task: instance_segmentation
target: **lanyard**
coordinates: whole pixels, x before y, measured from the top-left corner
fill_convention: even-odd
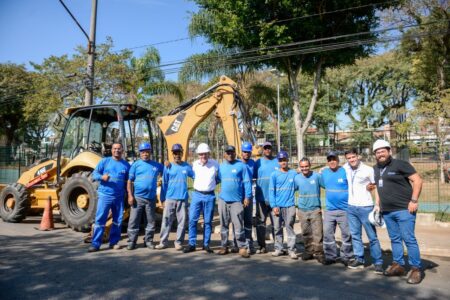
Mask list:
[[[380,179],[381,179],[383,175],[386,170],[387,166],[386,166],[381,170],[380,168]]]
[[[357,173],[360,167],[360,163],[357,168],[358,169],[353,170],[355,169],[351,169],[351,183],[352,183],[351,187],[352,193],[352,197],[354,194],[354,178],[356,177],[356,173]]]

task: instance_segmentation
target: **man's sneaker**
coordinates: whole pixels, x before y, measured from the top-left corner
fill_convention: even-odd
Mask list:
[[[424,276],[422,270],[416,267],[411,267],[411,269],[408,274],[407,279],[407,283],[410,284],[419,284],[422,280]]]
[[[168,246],[163,244],[159,244],[155,246],[155,249],[160,250],[168,248],[166,247]]]
[[[405,271],[404,267],[399,264],[395,262],[394,262],[384,271],[384,275],[387,276],[391,277],[392,276],[403,276],[405,272]]]
[[[322,263],[324,265],[328,265],[335,264],[336,262],[336,260],[330,259],[324,259]]]
[[[249,258],[250,256],[250,254],[248,253],[246,248],[242,248],[240,249],[239,250],[239,255],[244,258]]]
[[[120,244],[116,244],[114,245],[110,245],[109,248],[115,250],[119,250],[122,248],[118,245]]]
[[[188,245],[185,249],[184,247],[183,253],[188,253],[196,251],[196,247],[192,245]]]
[[[297,254],[293,251],[289,251],[289,257],[292,259],[297,260],[298,258]]]
[[[239,253],[240,249],[237,247],[231,247],[230,252],[233,253]]]
[[[378,264],[374,265],[374,273],[380,275],[382,275],[384,271],[382,266],[381,264]]]
[[[347,259],[343,258],[345,259],[340,259],[340,262],[346,267],[348,267],[352,262],[348,259]]]
[[[145,245],[148,249],[152,250],[155,249],[155,245],[151,242],[146,242]]]
[[[256,254],[263,254],[267,253],[267,251],[266,247],[260,247],[257,251],[256,249]]]
[[[207,254],[212,254],[215,252],[208,246],[203,246],[202,251],[203,249],[206,253]]]
[[[356,259],[351,263],[346,266],[350,269],[363,269],[364,267],[364,263]]]
[[[271,253],[272,256],[277,257],[283,255],[284,255],[284,252],[285,251],[281,250],[276,249],[275,251]]]
[[[216,253],[219,255],[225,255],[229,253],[227,252],[229,252],[227,247],[223,247]]]
[[[175,250],[180,251],[184,249],[182,245],[177,243],[175,243]]]
[[[95,252],[99,251],[99,248],[93,247],[95,246],[91,246],[88,248],[88,252]]]
[[[127,250],[132,250],[136,249],[136,245],[133,243],[129,243],[127,246]]]
[[[303,252],[301,256],[301,259],[304,261],[310,260],[314,259],[314,256],[311,254]]]

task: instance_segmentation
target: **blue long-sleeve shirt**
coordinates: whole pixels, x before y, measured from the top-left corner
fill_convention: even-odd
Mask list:
[[[272,173],[271,175],[269,187],[269,203],[272,208],[277,207],[288,207],[295,206],[295,191],[296,187],[294,179],[297,174],[295,170],[288,170],[286,173],[279,170]]]
[[[129,174],[129,180],[134,183],[134,197],[149,200],[155,200],[157,191],[157,183],[158,175],[162,175],[163,169],[163,165],[157,162],[150,160],[147,161],[143,160],[138,160],[131,166]]]
[[[329,167],[323,170],[321,176],[321,186],[325,187],[326,195],[326,209],[330,211],[335,210],[347,210],[348,204],[348,183],[345,170],[343,167],[339,167],[336,171],[332,171]]]
[[[279,169],[279,165],[277,159],[273,158],[274,159],[268,159],[264,157],[257,160],[254,167],[254,172],[253,176],[256,180],[255,199],[259,202],[265,202],[269,205],[269,189],[270,177],[273,172]]]
[[[322,208],[321,207],[320,192],[320,185],[321,175],[312,171],[307,177],[301,173],[296,175],[295,180],[296,186],[298,190],[298,198],[297,202],[298,208],[305,211],[310,211]]]
[[[93,172],[93,179],[99,182],[98,193],[105,196],[113,197],[123,199],[124,195],[125,195],[126,183],[128,179],[128,174],[130,167],[129,163],[123,159],[119,160],[116,160],[111,157],[107,157],[102,159],[98,164]],[[102,175],[109,174],[109,181],[102,181]]]
[[[218,197],[226,202],[239,202],[245,199],[243,198],[251,199],[252,195],[251,179],[247,168],[245,164],[240,161],[236,160],[230,163],[226,160],[220,165],[218,175],[218,179],[221,183],[221,191]]]
[[[194,173],[191,166],[185,162],[179,163],[181,164],[172,163],[170,168],[165,167],[163,175],[162,187],[160,197],[161,202],[167,200],[165,199],[184,201],[188,199],[188,189],[187,178],[189,177],[194,178]]]

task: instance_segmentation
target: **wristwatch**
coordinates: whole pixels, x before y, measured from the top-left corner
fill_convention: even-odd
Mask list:
[[[418,200],[416,199],[412,199],[409,201],[415,204],[419,203],[418,202]]]

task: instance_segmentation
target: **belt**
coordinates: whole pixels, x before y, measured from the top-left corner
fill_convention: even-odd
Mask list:
[[[203,194],[213,194],[214,192],[214,190],[210,191],[205,191],[193,190],[196,192]]]

